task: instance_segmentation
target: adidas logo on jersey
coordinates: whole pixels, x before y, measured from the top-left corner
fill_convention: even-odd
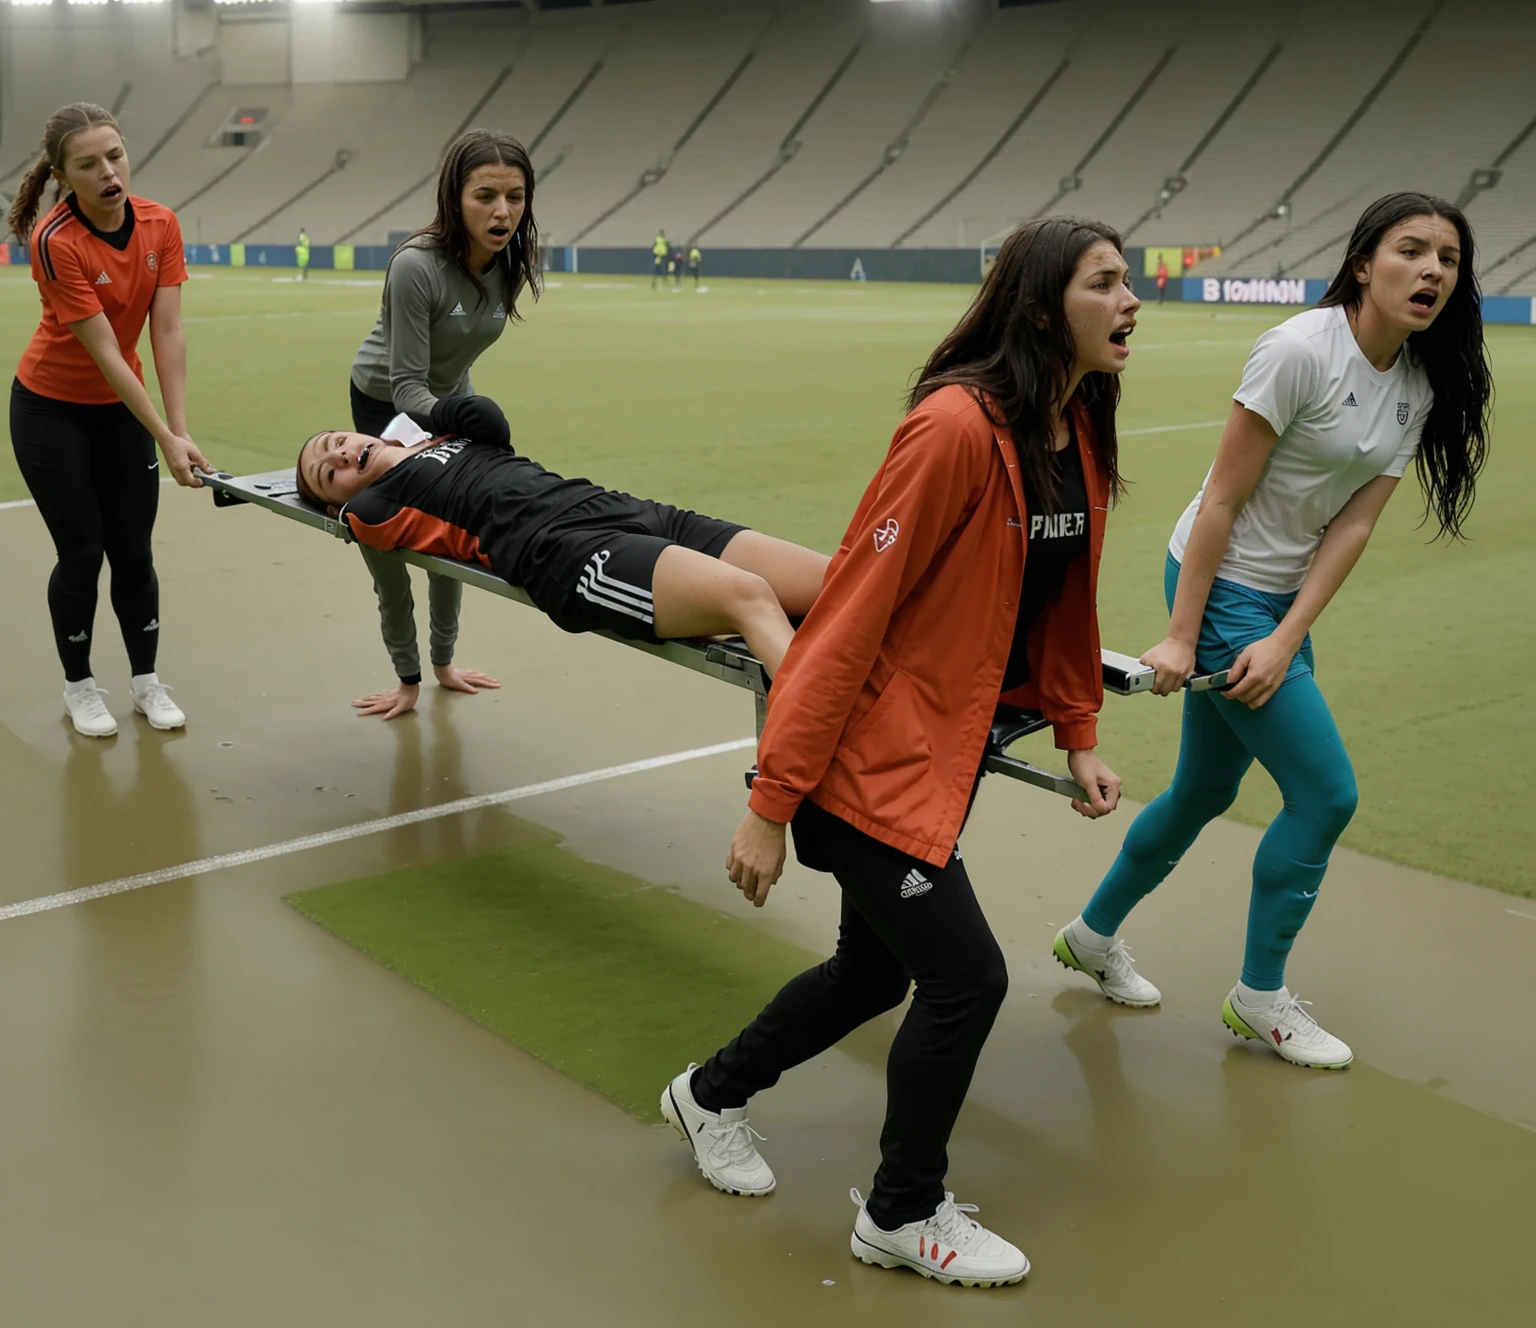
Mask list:
[[[493,318],[500,319],[504,319],[506,316],[505,308],[503,303],[499,303],[493,315]]]
[[[899,896],[904,899],[918,896],[927,892],[933,888],[933,883],[923,876],[917,869],[913,869],[907,874],[902,883]]]
[[[112,284],[111,279],[103,269],[100,274],[93,284],[99,286],[108,284]]]
[[[450,316],[465,316],[465,311],[460,301],[450,312]]]
[[[1342,405],[1349,407],[1358,407],[1358,403],[1356,399],[1355,394],[1351,391],[1346,398]]]

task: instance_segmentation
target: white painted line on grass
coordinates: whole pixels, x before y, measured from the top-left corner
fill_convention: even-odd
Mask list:
[[[490,794],[470,796],[442,804],[375,819],[261,847],[211,857],[0,907],[0,922],[62,908],[155,885],[245,865],[365,837],[453,815],[504,805],[512,802],[755,746],[756,738],[745,738],[584,772]]]
[[[1506,913],[1531,921],[1536,922],[1536,915],[1531,914],[1512,909],[1505,909]]]
[[[1117,430],[1117,437],[1149,435],[1224,426],[1226,420],[1216,420],[1184,424],[1147,427],[1129,430]]]
[[[29,499],[13,500],[0,503],[0,511],[11,509],[35,507],[35,500]],[[158,482],[163,485],[176,483],[174,476],[161,476]]]

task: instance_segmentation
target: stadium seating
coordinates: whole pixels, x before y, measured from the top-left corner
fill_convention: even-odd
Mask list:
[[[417,62],[403,82],[296,84],[222,84],[216,51],[176,53],[170,6],[0,8],[7,38],[0,68],[0,192],[12,188],[47,113],[65,98],[118,104],[139,166],[134,186],[181,209],[188,240],[287,242],[303,224],[316,242],[378,243],[430,214],[434,168],[444,143],[466,123],[501,126],[528,142],[540,172],[537,212],[555,244],[647,246],[657,227],[703,246],[968,247],[1044,210],[1104,217],[1142,244],[1222,244],[1224,253],[1201,270],[1213,274],[1323,276],[1336,266],[1349,225],[1365,200],[1394,187],[1422,187],[1464,200],[1479,231],[1489,291],[1536,291],[1536,112],[1527,54],[1536,47],[1536,9],[1499,0],[1398,0],[1389,7],[1316,0],[1261,6],[1222,0],[1118,0],[997,7],[994,0],[871,4],[866,0],[656,0],[548,11],[426,7]],[[270,135],[258,148],[218,146],[217,130],[238,105],[268,107]],[[1495,187],[1471,187],[1477,169],[1499,172]]]

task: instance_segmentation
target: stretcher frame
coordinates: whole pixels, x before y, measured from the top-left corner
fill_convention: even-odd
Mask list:
[[[674,639],[652,644],[601,630],[592,633],[752,692],[757,733],[760,737],[767,714],[768,680],[762,665],[739,638]],[[292,467],[239,477],[224,472],[200,473],[218,507],[249,505],[263,508],[349,543],[355,542],[347,525],[312,506],[297,496]],[[1040,713],[1000,704],[991,728],[982,769],[1070,798],[1086,798],[1086,792],[1072,779],[1006,754],[1007,746],[1050,725]],[[391,554],[407,563],[536,609],[528,593],[481,565],[398,548]],[[1134,658],[1106,650],[1101,652],[1105,690],[1124,696],[1151,690],[1154,672]]]

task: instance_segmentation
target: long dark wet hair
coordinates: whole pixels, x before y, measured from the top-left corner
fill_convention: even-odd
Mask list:
[[[1358,311],[1365,297],[1357,269],[1373,258],[1387,232],[1411,218],[1439,216],[1452,223],[1458,231],[1461,253],[1456,284],[1441,312],[1427,329],[1409,334],[1407,348],[1426,371],[1433,393],[1433,403],[1423,428],[1415,467],[1425,497],[1424,522],[1436,518],[1439,536],[1460,538],[1475,497],[1475,484],[1488,456],[1488,417],[1494,387],[1484,342],[1480,289],[1476,278],[1474,236],[1465,215],[1453,203],[1424,193],[1402,192],[1385,196],[1368,206],[1355,225],[1344,262],[1319,302],[1319,307],[1339,306]]]
[[[444,249],[473,284],[482,300],[488,297],[481,273],[472,270],[469,261],[469,234],[463,218],[461,197],[472,171],[484,165],[501,165],[521,169],[527,187],[524,213],[509,244],[496,259],[496,266],[504,265],[507,281],[509,318],[517,319],[516,298],[525,288],[531,290],[536,301],[541,292],[538,233],[534,212],[535,174],[528,152],[517,138],[498,131],[474,129],[461,134],[447,149],[439,172],[436,195],[436,215],[429,225],[414,233],[411,239],[424,238],[431,247]]]
[[[1121,235],[1102,222],[1069,218],[1047,218],[1020,225],[1003,243],[964,317],[933,352],[909,394],[909,410],[945,385],[967,387],[997,426],[1006,427],[1013,437],[1022,475],[1046,512],[1055,512],[1057,499],[1053,460],[1053,420],[1076,363],[1076,348],[1065,311],[1064,295],[1080,260],[1093,245],[1106,241],[1122,251]],[[1098,459],[1108,473],[1112,498],[1125,490],[1119,471],[1115,415],[1120,394],[1119,375],[1093,371],[1083,377],[1073,397],[1085,407],[1096,432]]]

